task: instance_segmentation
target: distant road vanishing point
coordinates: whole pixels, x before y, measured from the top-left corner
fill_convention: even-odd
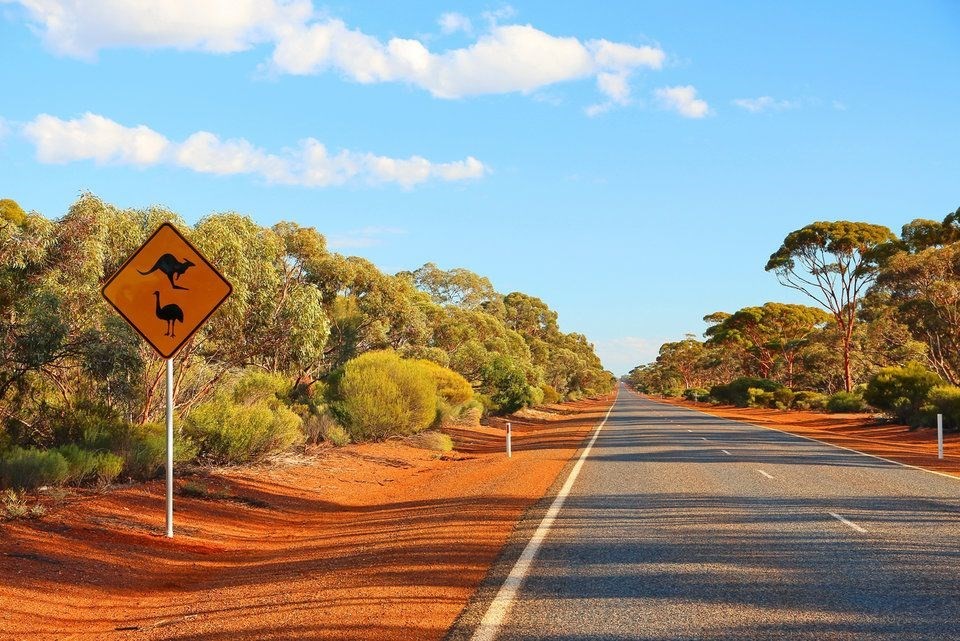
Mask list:
[[[524,519],[509,549],[522,549],[528,539],[542,537],[532,556],[502,560],[449,635],[449,639],[652,640],[883,639],[893,641],[960,640],[960,481],[774,431],[648,400],[623,388],[558,511],[547,515],[548,530],[541,528],[543,510]]]

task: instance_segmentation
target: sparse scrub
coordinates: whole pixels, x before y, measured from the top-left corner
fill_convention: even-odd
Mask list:
[[[953,429],[960,429],[960,387],[949,385],[939,385],[932,388],[929,392],[927,399],[934,413],[940,413],[944,415],[944,426]]]
[[[133,479],[148,480],[156,477],[165,465],[166,459],[166,441],[165,426],[155,423],[135,427],[131,430],[128,443],[124,453],[124,472]],[[174,438],[174,464],[192,461],[197,456],[197,448],[192,439],[183,433]]]
[[[410,443],[416,447],[433,451],[442,452],[449,452],[453,450],[453,442],[450,436],[436,431],[427,431],[416,435],[410,439]]]
[[[739,407],[747,407],[751,401],[750,390],[754,389],[763,392],[773,392],[783,386],[773,380],[749,377],[740,377],[727,384],[713,386],[710,391],[710,396],[720,402],[735,405]]]
[[[25,499],[14,490],[9,487],[3,494],[0,508],[3,518],[10,520],[27,517],[30,512]]]
[[[813,391],[799,391],[794,394],[792,405],[794,409],[801,410],[822,410],[826,408],[828,398],[827,395]]]
[[[70,468],[68,463],[59,452],[15,447],[3,453],[0,459],[0,486],[20,490],[29,490],[46,485],[58,485],[63,483],[69,478]]]
[[[203,459],[222,464],[235,464],[257,460],[270,453],[286,449],[302,438],[300,417],[276,401],[260,401],[252,405],[236,405],[229,399],[222,397],[198,406],[184,420],[184,432],[197,444],[198,454]]]
[[[931,389],[944,383],[941,378],[918,363],[910,363],[904,367],[889,367],[881,369],[869,380],[863,398],[875,408],[891,413],[897,420],[915,427],[923,422],[922,410]]]
[[[557,390],[552,386],[548,384],[544,384],[540,388],[543,394],[543,398],[542,402],[545,404],[556,404],[561,400],[561,396]]]
[[[65,482],[72,484],[82,484],[86,482],[95,482],[101,485],[109,484],[119,476],[122,470],[124,461],[120,456],[109,452],[96,452],[84,449],[74,444],[67,444],[54,450],[66,460],[68,467],[68,474]]]
[[[683,391],[683,397],[687,400],[697,402],[708,402],[710,395],[710,391],[703,388],[689,388]]]
[[[347,362],[338,385],[339,400],[335,406],[353,441],[381,440],[394,435],[407,435],[419,432],[430,426],[436,418],[438,396],[434,382],[415,361],[405,361],[391,351],[379,351],[368,353]]]
[[[867,411],[868,408],[862,396],[855,392],[847,392],[841,391],[835,393],[828,398],[826,405],[827,411],[833,413],[859,413]]]

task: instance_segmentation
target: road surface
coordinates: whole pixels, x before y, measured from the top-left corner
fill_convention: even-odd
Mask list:
[[[551,526],[529,564],[513,565],[517,555],[502,562],[504,576],[512,567],[525,576],[509,590],[482,589],[451,633],[450,639],[659,639],[818,639],[960,640],[960,482],[774,431],[644,399],[623,388]],[[527,540],[540,523],[542,513],[519,528],[517,536]]]

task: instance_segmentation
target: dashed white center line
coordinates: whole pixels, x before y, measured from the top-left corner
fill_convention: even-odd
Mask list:
[[[705,437],[701,437],[701,438],[703,441],[707,441],[710,440]]]
[[[768,473],[763,470],[757,469],[756,471],[765,477],[769,479],[774,479],[774,477]]]
[[[690,429],[686,430],[691,433],[694,431]]]
[[[728,451],[724,449],[721,449],[721,451],[727,455],[731,455],[732,454]]]
[[[843,517],[838,514],[830,512],[828,514],[841,522],[851,528],[861,533],[867,533],[867,530],[852,522]]]

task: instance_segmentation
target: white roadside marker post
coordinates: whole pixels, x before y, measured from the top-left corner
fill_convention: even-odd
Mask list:
[[[173,465],[174,453],[173,410],[174,406],[173,391],[173,359],[169,357],[166,361],[166,446],[167,450],[166,477],[166,534],[167,538],[173,538]]]
[[[937,428],[938,450],[938,459],[944,459],[943,440],[943,415],[938,413],[937,418]]]
[[[512,457],[512,427],[510,422],[507,422],[506,443],[506,451],[507,457]]]

